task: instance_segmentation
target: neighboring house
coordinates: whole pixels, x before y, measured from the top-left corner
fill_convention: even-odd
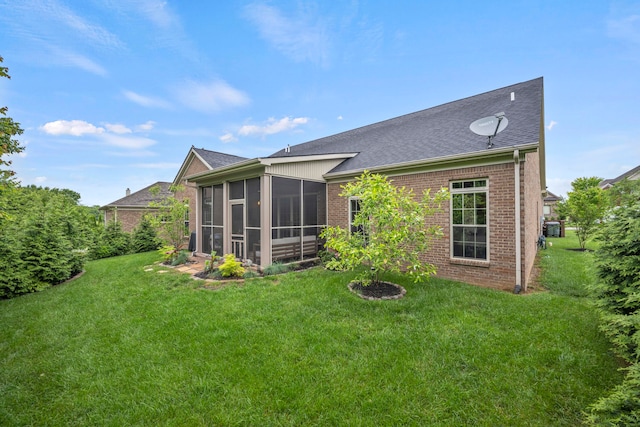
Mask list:
[[[605,179],[599,183],[600,188],[605,189],[605,190],[611,187],[620,181],[625,179],[634,180],[640,179],[640,166],[637,166],[629,171],[615,178],[611,179]]]
[[[205,151],[192,148],[174,182],[188,182],[196,196],[192,230],[196,232],[196,252],[207,254],[214,250],[219,254],[231,253],[262,266],[278,261],[289,262],[315,257],[324,245],[318,234],[327,225],[348,227],[358,201],[340,198],[341,186],[367,170],[389,176],[396,185],[410,187],[419,195],[424,189],[448,188],[453,195],[443,212],[435,215],[431,220],[443,228],[444,235],[424,257],[437,266],[438,276],[499,289],[525,290],[531,281],[546,191],[544,133],[543,79],[539,78],[283,149],[268,157],[250,159],[234,158],[216,167],[201,155]],[[470,124],[482,118],[503,116],[508,120],[507,127],[490,140],[471,131]]]
[[[543,200],[544,204],[543,209],[544,220],[558,220],[558,215],[556,211],[556,206],[559,201],[563,200],[563,198],[552,193],[549,190]]]
[[[145,214],[155,210],[148,205],[152,202],[158,202],[165,198],[173,195],[169,190],[171,182],[156,182],[156,183],[142,189],[132,194],[128,188],[126,191],[126,196],[116,201],[101,207],[100,210],[104,212],[104,217],[105,225],[110,221],[115,220],[121,224],[123,231],[129,232],[133,231],[140,222]],[[160,192],[156,195],[152,194],[149,190],[155,186],[160,186]]]

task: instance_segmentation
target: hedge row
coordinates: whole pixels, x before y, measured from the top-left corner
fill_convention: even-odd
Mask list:
[[[600,281],[592,290],[592,295],[601,315],[601,328],[614,344],[615,351],[628,365],[625,369],[627,373],[624,381],[608,396],[602,398],[591,407],[587,417],[587,422],[592,425],[624,426],[633,425],[640,425],[640,202],[631,199],[628,204],[614,208],[610,217],[603,225],[598,238],[600,246],[595,255],[596,265]]]
[[[158,249],[159,243],[155,231],[145,220],[131,235],[122,231],[118,222],[103,226],[98,209],[79,205],[80,195],[70,190],[49,189],[31,186],[27,187],[0,186],[0,298],[10,298],[24,293],[33,292],[61,283],[82,271],[86,260]]]

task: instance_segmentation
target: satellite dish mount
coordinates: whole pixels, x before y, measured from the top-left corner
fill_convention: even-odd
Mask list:
[[[474,133],[481,136],[488,136],[487,148],[493,148],[493,138],[507,127],[508,121],[503,111],[492,116],[485,117],[477,120],[470,124],[469,128]]]

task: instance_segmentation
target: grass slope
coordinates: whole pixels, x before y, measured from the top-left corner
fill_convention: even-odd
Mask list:
[[[399,301],[368,302],[353,295],[345,288],[350,275],[316,269],[232,285],[217,291],[201,289],[198,282],[177,273],[145,272],[143,268],[156,260],[155,254],[142,254],[89,262],[86,274],[75,281],[38,293],[0,302],[0,425],[232,425],[578,425],[582,409],[622,380],[606,341],[597,329],[597,317],[583,299],[552,292],[521,296],[440,280],[415,285],[398,276],[393,279],[407,288],[407,296]]]

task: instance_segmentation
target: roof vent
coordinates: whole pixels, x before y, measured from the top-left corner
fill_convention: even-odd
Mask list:
[[[514,101],[515,99],[515,92],[511,92],[510,97],[511,101]]]
[[[291,148],[289,144],[288,144],[286,148],[284,150],[285,153],[289,153],[291,152]]]
[[[126,191],[126,196],[130,196],[131,192],[129,188],[127,188]]]
[[[487,148],[493,148],[493,138],[507,127],[508,121],[503,111],[492,116],[485,117],[472,122],[469,127],[472,132],[478,135],[488,137]]]

